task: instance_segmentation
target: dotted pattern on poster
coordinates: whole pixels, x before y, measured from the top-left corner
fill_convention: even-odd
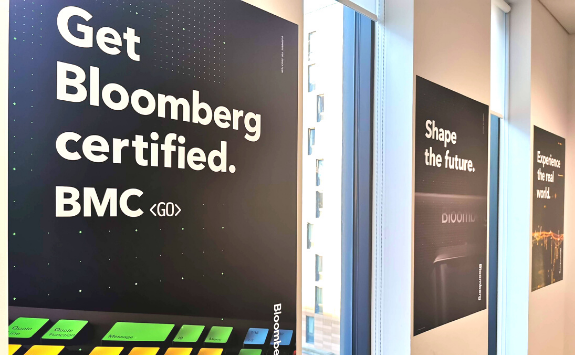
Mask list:
[[[226,75],[226,10],[225,1],[217,0],[202,2],[194,0],[158,1],[93,0],[105,4],[109,4],[137,16],[143,16],[155,21],[154,28],[154,55],[155,67],[168,71],[219,84],[224,84]]]
[[[130,15],[146,17],[155,22],[154,55],[155,66],[164,70],[219,84],[225,84],[226,31],[225,18],[225,0],[207,1],[208,5],[192,0],[161,0],[151,1],[93,0],[93,2],[120,8]],[[33,167],[38,164],[33,148],[17,151],[16,146],[26,146],[21,144],[22,140],[33,140],[43,133],[42,126],[34,122],[34,118],[37,114],[34,110],[34,96],[38,90],[36,82],[24,76],[34,76],[34,71],[24,72],[12,69],[10,92],[12,98],[17,93],[27,92],[27,103],[11,100],[10,105],[16,109],[11,110],[9,120],[18,123],[11,126],[10,131],[15,134],[11,135],[10,153],[16,157],[24,154],[25,158],[12,159],[10,170],[15,174],[35,174]],[[42,59],[34,56],[42,45],[50,45],[44,41],[45,24],[44,6],[49,0],[17,0],[10,3],[10,45],[15,46],[10,60],[26,63],[25,66],[34,67],[34,62]],[[109,268],[104,265],[94,263],[79,256],[77,260],[78,267],[87,272],[96,268]],[[188,255],[182,251],[178,256],[185,264],[189,258],[208,257],[217,257],[204,250],[196,250],[194,255]],[[158,253],[153,260],[136,255],[127,256],[131,263],[142,262],[142,269],[149,263],[162,258],[162,254]],[[90,291],[94,292],[93,285],[83,285],[76,288],[74,297],[90,297]],[[62,297],[67,293],[55,284],[55,289],[38,291],[43,292],[46,297]],[[25,207],[12,191],[9,197],[13,209],[25,209]],[[49,269],[58,264],[58,260],[51,260],[34,266]],[[68,232],[94,238],[94,231],[77,230]],[[220,268],[207,277],[225,277],[226,273]],[[22,233],[12,229],[8,234],[13,238],[22,238]],[[176,231],[189,237],[192,232],[176,226]],[[182,269],[189,273],[201,273],[202,278],[206,277],[205,271]],[[15,294],[11,294],[10,299],[16,306],[20,300]],[[187,280],[187,275],[172,275],[179,280]],[[126,231],[107,230],[108,233],[120,233],[125,237]],[[130,284],[135,287],[143,285],[136,279]],[[117,262],[113,257],[103,258],[110,263]],[[160,285],[167,280],[159,278],[155,281]],[[20,266],[13,263],[9,267],[15,270]],[[224,226],[215,226],[220,232],[224,232]],[[171,230],[164,233],[174,235],[175,231]],[[216,250],[223,255],[226,249]],[[135,228],[132,233],[136,234],[140,231]],[[113,291],[113,286],[107,286],[108,290]],[[56,232],[44,232],[47,236]],[[43,245],[40,243],[31,243],[31,245]],[[203,202],[201,209],[207,206]],[[175,260],[176,256],[170,256]]]

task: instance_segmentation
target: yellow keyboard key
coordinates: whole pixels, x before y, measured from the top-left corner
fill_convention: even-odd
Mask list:
[[[56,346],[38,345],[34,345],[24,354],[27,355],[58,355],[64,348],[64,346]]]
[[[198,354],[199,355],[220,355],[223,353],[223,349],[201,348]]]
[[[135,347],[130,351],[129,355],[156,355],[160,348],[158,347]]]
[[[190,355],[191,351],[192,353],[193,348],[177,348],[173,347],[167,349],[164,355]]]
[[[16,344],[9,344],[8,347],[9,347],[8,351],[8,355],[12,355],[21,348],[22,345]]]
[[[95,347],[90,354],[91,355],[119,355],[122,351],[125,348],[121,347]]]

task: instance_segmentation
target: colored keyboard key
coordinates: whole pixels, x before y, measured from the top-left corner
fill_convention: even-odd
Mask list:
[[[51,339],[72,340],[86,325],[89,322],[85,320],[60,320],[52,326],[48,332],[42,336],[42,339]]]
[[[13,355],[20,349],[22,345],[16,344],[9,344],[8,347],[8,355]]]
[[[260,355],[262,354],[262,350],[260,349],[241,349],[239,353],[239,355]]]
[[[207,343],[225,343],[228,341],[231,334],[233,330],[233,327],[213,326],[210,330],[205,341]]]
[[[27,355],[58,355],[64,348],[64,346],[58,346],[38,345],[34,345],[24,354]]]
[[[193,349],[194,348],[173,348],[173,347],[167,349],[164,355],[190,355]]]
[[[130,351],[129,355],[156,355],[158,352],[160,348],[158,347],[135,347]]]
[[[107,333],[102,340],[107,341],[149,341],[162,342],[166,340],[175,325],[171,324],[143,323],[117,322]]]
[[[257,328],[250,328],[247,333],[244,342],[244,344],[249,345],[264,345],[266,340],[269,329]]]
[[[207,348],[203,348],[199,351],[198,355],[220,355],[223,353],[223,349],[215,349]]]
[[[272,336],[271,338],[270,345],[274,345],[274,341],[280,340],[280,346],[286,346],[290,345],[293,335],[293,330],[287,330],[279,329],[278,333],[272,332]]]
[[[183,325],[180,329],[174,339],[174,342],[188,342],[192,343],[197,342],[203,331],[206,326],[200,325]]]
[[[122,347],[95,347],[90,354],[91,355],[118,355],[122,352],[124,348]]]
[[[9,327],[9,338],[30,338],[36,334],[50,319],[38,318],[34,318],[20,317],[13,322]]]

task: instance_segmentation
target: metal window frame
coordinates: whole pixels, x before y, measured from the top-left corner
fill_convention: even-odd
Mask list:
[[[497,321],[498,315],[498,308],[497,304],[498,294],[498,282],[499,236],[499,200],[500,196],[499,185],[500,154],[501,132],[502,118],[493,113],[490,116],[489,130],[490,128],[490,139],[489,186],[489,228],[488,232],[489,244],[489,271],[488,316],[488,355],[497,355],[498,327]]]
[[[343,106],[343,122],[342,211],[342,292],[340,345],[342,354],[363,355],[371,353],[372,247],[372,208],[373,116],[374,33],[375,27],[371,19],[346,7],[344,11]]]

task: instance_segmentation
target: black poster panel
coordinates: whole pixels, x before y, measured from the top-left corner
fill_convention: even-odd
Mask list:
[[[532,240],[532,292],[563,279],[563,251],[564,229],[565,155],[565,139],[542,129],[534,125],[533,166],[533,205],[531,242]]]
[[[39,316],[55,315],[50,310],[106,311],[110,325],[139,313],[141,322],[159,321],[154,315],[170,315],[189,318],[160,318],[162,322],[231,325],[238,320],[272,329],[281,303],[280,328],[295,330],[296,314],[297,258],[298,26],[239,0],[133,0],[10,0],[9,127],[9,285],[10,321],[23,314]],[[90,313],[77,313],[77,317],[88,317]]]
[[[488,153],[488,106],[417,76],[416,83],[414,231],[414,336],[486,308],[486,280]]]

